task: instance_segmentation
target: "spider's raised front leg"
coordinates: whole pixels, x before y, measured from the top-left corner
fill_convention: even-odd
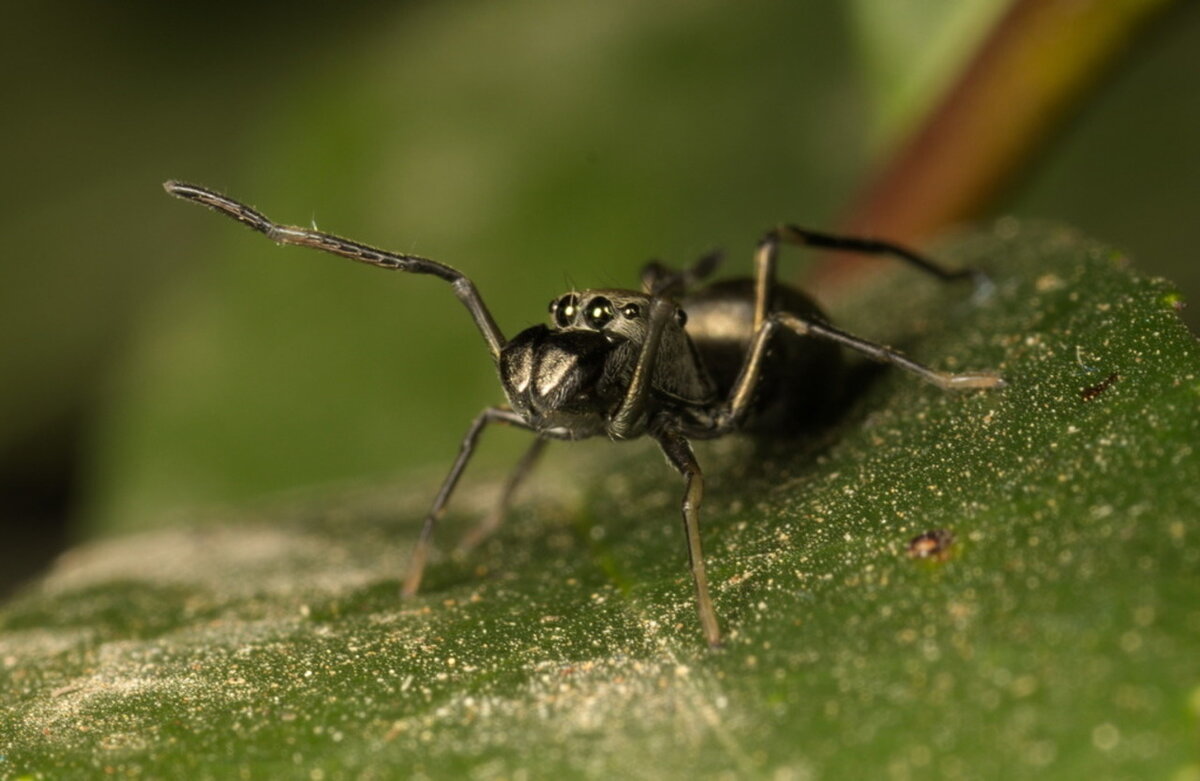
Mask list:
[[[494,362],[498,362],[506,340],[470,279],[453,267],[419,256],[387,251],[321,231],[276,223],[250,206],[204,187],[175,181],[166,181],[163,186],[169,194],[208,207],[257,231],[280,244],[308,247],[389,270],[432,275],[450,283],[454,293],[466,307],[487,345]],[[505,408],[488,408],[475,419],[463,440],[458,456],[424,521],[403,588],[404,595],[413,595],[419,587],[428,555],[433,528],[472,452],[480,432],[487,423],[498,422],[530,428],[519,414]]]
[[[308,247],[389,270],[432,275],[450,283],[455,294],[467,308],[487,345],[494,361],[498,361],[506,340],[470,279],[454,268],[423,257],[387,251],[321,231],[276,223],[247,205],[204,187],[175,181],[166,181],[163,186],[173,196],[200,204],[231,218],[265,235],[276,243]]]

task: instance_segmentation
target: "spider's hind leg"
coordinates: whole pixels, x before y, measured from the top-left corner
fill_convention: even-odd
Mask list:
[[[957,374],[936,370],[909,358],[888,346],[857,337],[819,320],[803,318],[784,312],[772,314],[772,320],[797,333],[831,341],[855,351],[875,361],[892,365],[914,374],[920,378],[945,390],[991,389],[1004,387],[1006,383],[998,374],[988,371],[970,372]]]
[[[946,282],[969,278],[979,287],[990,286],[990,282],[982,271],[972,268],[948,269],[935,261],[900,244],[872,238],[831,234],[809,230],[789,224],[777,226],[769,235],[780,241],[802,246],[859,253],[867,255],[887,255],[899,259],[928,274]]]
[[[802,230],[794,226],[783,226],[771,231],[760,241],[755,254],[755,278],[753,336],[746,351],[740,372],[717,417],[717,431],[732,430],[742,425],[750,412],[766,358],[771,335],[781,327],[798,334],[832,342],[855,351],[875,361],[896,366],[946,390],[999,388],[1005,385],[1004,379],[992,372],[976,372],[957,374],[939,371],[912,360],[890,347],[854,336],[830,325],[818,314],[806,314],[772,310],[776,281],[778,248],[780,241],[805,245],[894,255],[939,278],[948,281],[966,278],[987,279],[972,269],[949,270],[901,246],[876,240],[837,236]]]
[[[925,256],[897,243],[870,238],[830,234],[806,229],[790,224],[780,225],[768,232],[760,242],[755,255],[756,279],[756,307],[754,325],[756,331],[761,327],[768,313],[768,305],[776,275],[778,247],[781,242],[795,245],[873,255],[884,255],[894,257],[946,283],[969,278],[976,286],[976,297],[985,296],[994,286],[983,271],[972,268],[950,269]]]
[[[750,410],[761,374],[771,336],[782,327],[800,335],[826,340],[855,351],[875,361],[892,365],[916,375],[920,378],[945,390],[994,389],[1006,386],[1004,379],[996,373],[987,371],[961,373],[957,374],[940,371],[913,360],[890,347],[854,336],[814,317],[803,317],[787,312],[770,312],[757,330],[746,354],[742,369],[734,386],[717,418],[719,431],[726,431],[740,427]]]

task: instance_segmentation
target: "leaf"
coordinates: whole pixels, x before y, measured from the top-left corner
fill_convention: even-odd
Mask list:
[[[991,269],[996,290],[979,302],[901,271],[844,315],[859,331],[892,336],[917,358],[951,369],[999,368],[1011,382],[1001,393],[945,394],[894,371],[883,372],[833,429],[797,446],[763,446],[729,438],[698,451],[708,475],[704,541],[727,646],[710,653],[699,636],[677,521],[680,486],[651,449],[634,445],[560,448],[536,492],[495,539],[470,556],[435,562],[423,597],[407,603],[396,596],[406,550],[434,484],[294,501],[271,509],[227,514],[223,522],[100,542],[71,551],[47,578],[0,613],[0,769],[6,775],[406,777],[627,776],[908,777],[1161,777],[1198,772],[1194,741],[1200,710],[1200,546],[1196,545],[1200,371],[1196,341],[1177,319],[1178,297],[1166,283],[1138,277],[1120,255],[1062,230],[1002,223],[997,232],[960,239],[949,256]],[[495,495],[467,486],[439,540],[448,545]],[[932,530],[946,548],[941,555],[913,559],[909,542]]]

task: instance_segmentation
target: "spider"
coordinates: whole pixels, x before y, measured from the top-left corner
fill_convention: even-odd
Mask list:
[[[986,278],[973,269],[949,270],[899,245],[877,240],[824,234],[785,224],[768,231],[755,249],[755,277],[724,280],[697,287],[716,269],[721,256],[711,253],[681,271],[651,261],[641,272],[641,290],[592,289],[567,292],[549,303],[549,324],[533,325],[508,340],[500,330],[471,280],[456,269],[423,257],[386,251],[320,231],[278,224],[247,205],[200,186],[171,181],[163,184],[168,194],[204,205],[266,235],[277,243],[309,247],[390,270],[433,275],[449,283],[474,320],[495,365],[508,405],[486,407],[473,421],[423,523],[402,588],[403,596],[415,595],[420,586],[435,527],[485,427],[498,422],[532,432],[534,440],[507,481],[497,506],[463,542],[468,549],[496,529],[518,485],[528,474],[548,440],[574,440],[603,435],[613,440],[652,437],[684,482],[681,513],[700,626],[709,646],[719,646],[722,635],[707,580],[698,527],[704,480],[689,440],[717,438],[738,430],[764,436],[789,435],[826,406],[838,367],[839,346],[905,370],[945,390],[1000,388],[1005,381],[994,372],[944,373],[913,361],[887,346],[862,339],[831,326],[810,297],[775,280],[778,249],[782,243],[894,256],[944,281],[971,278],[986,285]]]

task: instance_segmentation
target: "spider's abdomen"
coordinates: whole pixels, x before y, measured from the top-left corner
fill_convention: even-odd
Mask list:
[[[521,332],[503,348],[499,364],[500,378],[511,407],[536,429],[552,436],[576,439],[592,436],[603,431],[606,412],[614,405],[614,399],[602,379],[607,358],[614,346],[600,333],[586,331],[556,331],[539,324]]]
[[[780,329],[772,336],[751,411],[743,428],[758,434],[775,437],[796,435],[821,420],[840,391],[843,378],[839,349],[834,344]],[[745,361],[753,337],[754,279],[739,278],[716,282],[698,290],[680,303],[688,314],[686,329],[722,398],[726,398],[733,387]],[[769,311],[787,311],[802,317],[825,318],[816,303],[799,291],[781,284],[775,284]]]

